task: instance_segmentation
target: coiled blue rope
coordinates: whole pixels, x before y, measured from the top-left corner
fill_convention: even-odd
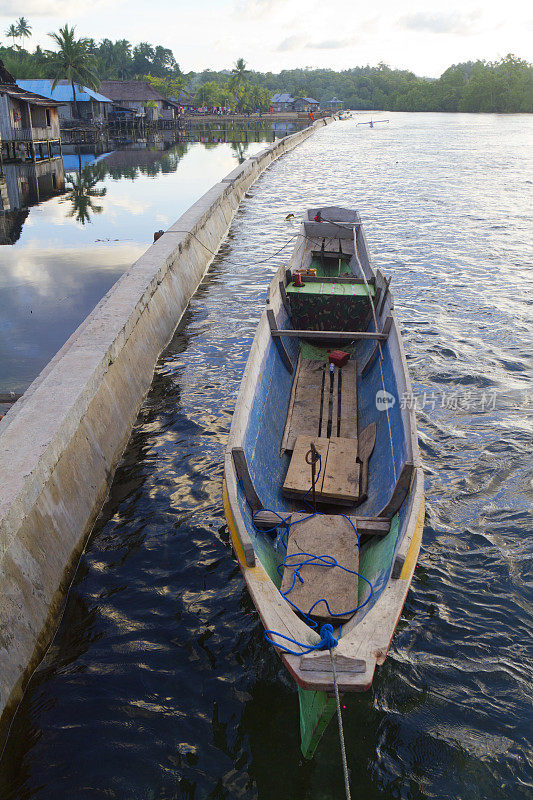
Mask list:
[[[281,577],[281,568],[294,568],[293,580],[289,589],[280,593],[291,606],[307,623],[313,629],[318,628],[318,623],[309,616],[319,603],[325,604],[330,617],[341,617],[352,615],[364,607],[370,600],[373,594],[373,587],[371,582],[363,575],[340,565],[334,557],[326,554],[318,556],[310,553],[297,553],[299,554],[286,555],[277,569]],[[370,587],[370,593],[363,603],[350,610],[339,613],[332,612],[326,599],[322,598],[318,599],[306,613],[290,600],[288,595],[294,587],[297,580],[304,584],[304,580],[300,573],[302,567],[312,565],[338,568],[363,579]],[[339,639],[333,636],[333,626],[329,623],[325,623],[320,630],[321,641],[313,645],[298,641],[279,632],[271,630],[264,630],[265,639],[282,651],[289,654],[300,655],[309,653],[315,650],[330,649],[338,644]],[[303,518],[287,524],[284,518],[276,511],[266,509],[279,518],[280,522],[268,530],[259,530],[255,524],[256,511],[252,517],[252,521],[258,532],[265,534],[275,532],[281,523],[287,527],[281,537],[281,544],[287,547],[289,532],[292,526],[316,516],[319,512],[312,512]],[[272,635],[304,649],[296,651],[272,639]],[[357,541],[357,546],[360,550],[360,539],[356,526],[347,515],[339,514],[349,522],[355,533]],[[290,559],[303,557],[301,562],[289,563]],[[315,479],[315,485],[321,472],[321,458],[319,454],[320,464],[318,474]],[[313,487],[312,485],[302,498],[304,502],[306,497]],[[303,511],[298,513],[307,513]]]
[[[317,650],[326,649],[330,649],[337,646],[339,640],[334,635],[334,627],[329,623],[325,623],[320,630],[320,634],[321,638],[319,642],[314,645],[307,645],[292,638],[278,632],[270,630],[264,630],[264,636],[266,640],[284,652],[295,655],[303,655]],[[305,649],[299,651],[293,650],[279,643],[272,640],[269,635],[274,635]]]

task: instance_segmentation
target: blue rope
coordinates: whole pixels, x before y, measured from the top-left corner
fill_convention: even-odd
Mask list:
[[[295,655],[303,655],[321,649],[331,649],[337,645],[339,640],[333,636],[333,626],[329,623],[325,623],[320,630],[321,639],[317,644],[306,646],[306,644],[298,641],[278,632],[269,630],[264,630],[264,636],[266,640],[284,652]],[[296,651],[276,642],[269,638],[269,634],[274,635],[301,647],[306,648],[303,650]]]
[[[331,617],[341,617],[352,615],[364,607],[370,600],[374,591],[372,583],[363,575],[340,565],[335,558],[327,554],[318,556],[310,553],[299,553],[285,556],[282,562],[277,568],[278,574],[282,575],[281,568],[294,568],[293,580],[289,589],[280,593],[291,606],[307,623],[313,629],[318,628],[318,623],[309,616],[319,603],[325,603],[328,612]],[[303,585],[304,581],[300,573],[301,569],[309,565],[315,565],[329,567],[337,567],[364,580],[370,587],[370,593],[364,602],[352,609],[341,613],[332,612],[326,599],[322,598],[318,599],[306,613],[288,598],[298,579]],[[265,639],[282,651],[294,655],[303,655],[319,649],[330,649],[338,644],[339,639],[333,636],[333,626],[329,623],[325,623],[320,630],[321,640],[315,645],[308,645],[278,632],[271,630],[265,630],[264,635]],[[255,524],[256,511],[252,518],[253,525],[259,533],[270,533],[276,531],[282,522],[286,527],[286,531],[282,534],[281,541],[287,547],[289,532],[292,526],[316,516],[319,512],[314,512],[287,525],[283,517],[278,512],[267,509],[279,518],[281,522],[270,529],[260,531]],[[272,640],[271,635],[285,640],[305,649],[299,651],[295,651],[280,643]],[[348,520],[356,535],[358,549],[360,549],[360,539],[356,526],[347,515],[339,514]],[[289,563],[290,559],[303,557],[301,562]],[[305,493],[304,498],[312,488]],[[341,625],[339,632],[340,637]]]

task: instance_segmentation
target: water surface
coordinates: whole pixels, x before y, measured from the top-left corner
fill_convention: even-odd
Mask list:
[[[67,155],[63,159],[66,179],[64,192],[30,208],[16,244],[0,246],[0,391],[22,392],[36,376],[117,279],[149,247],[155,231],[167,228],[205,192],[235,167],[240,160],[264,148],[265,142],[233,143],[216,142],[205,144],[197,142],[177,145],[165,152],[155,149],[122,149],[99,157]],[[25,167],[7,166],[7,170],[19,171]]]
[[[391,275],[418,407],[420,447],[426,473],[427,516],[420,561],[392,647],[369,692],[345,698],[344,722],[353,798],[512,800],[532,797],[531,633],[532,361],[531,137],[533,121],[527,116],[389,114],[390,123],[371,129],[347,121],[326,127],[264,173],[237,214],[228,238],[162,358],[107,501],[79,566],[54,643],[34,676],[15,721],[0,769],[1,800],[75,798],[330,800],[344,797],[337,729],[331,724],[311,763],[299,756],[297,692],[263,635],[231,551],[221,505],[222,457],[239,383],[271,275],[293,247],[261,264],[296,232],[284,217],[320,203],[339,203],[361,210],[375,264]],[[153,207],[164,208],[164,176],[153,185]],[[109,237],[128,233],[118,224],[107,229]]]

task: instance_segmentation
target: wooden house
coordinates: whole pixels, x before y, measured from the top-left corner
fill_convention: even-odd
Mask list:
[[[11,161],[32,161],[53,158],[60,155],[60,135],[58,109],[60,103],[19,87],[12,76],[4,67],[0,60],[0,134],[2,145],[2,159],[4,163]]]
[[[271,106],[274,112],[293,111],[293,104],[295,100],[289,93],[277,93],[272,96],[271,101]]]
[[[293,103],[293,110],[299,112],[315,112],[319,110],[320,106],[320,102],[313,98],[307,97],[302,98],[296,98]]]
[[[163,96],[148,83],[142,81],[130,80],[121,81],[117,80],[107,80],[101,82],[100,88],[104,95],[110,98],[115,105],[134,110],[138,116],[144,116],[147,120],[156,121],[160,119],[173,120],[179,116],[179,104]]]
[[[343,109],[344,102],[335,96],[327,103],[327,108],[333,112],[337,112]]]

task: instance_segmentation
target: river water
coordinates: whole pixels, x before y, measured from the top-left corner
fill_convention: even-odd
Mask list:
[[[371,129],[349,121],[328,126],[272,166],[245,197],[227,239],[162,358],[106,503],[79,566],[55,640],[33,678],[16,717],[0,768],[0,800],[75,798],[210,800],[336,800],[344,795],[337,729],[330,725],[312,762],[303,762],[299,750],[297,693],[263,635],[231,551],[221,505],[222,457],[238,387],[270,277],[293,246],[261,264],[296,232],[284,217],[320,203],[339,203],[361,210],[375,264],[391,275],[414,390],[421,452],[426,474],[427,516],[420,562],[389,654],[367,694],[345,697],[344,723],[353,797],[473,800],[523,799],[532,797],[531,514],[533,494],[532,445],[532,283],[531,208],[533,119],[527,116],[388,114],[389,121]],[[157,208],[171,220],[165,174],[151,184],[150,216],[135,213],[136,184],[121,178],[125,209],[106,221],[108,239],[152,233]]]
[[[6,165],[5,170],[12,178],[10,198],[12,209],[18,202],[22,209],[6,215],[6,222],[0,217],[0,391],[23,391],[117,279],[146,249],[153,240],[154,232],[168,227],[204,193],[236,166],[246,156],[252,155],[265,147],[265,141],[246,143],[215,142],[178,144],[165,151],[152,148],[119,150],[99,157],[66,155],[63,160],[40,165],[57,174],[59,183],[66,182],[64,192],[36,205],[31,179],[26,179],[27,166]],[[27,195],[20,190],[21,185],[28,186]]]

